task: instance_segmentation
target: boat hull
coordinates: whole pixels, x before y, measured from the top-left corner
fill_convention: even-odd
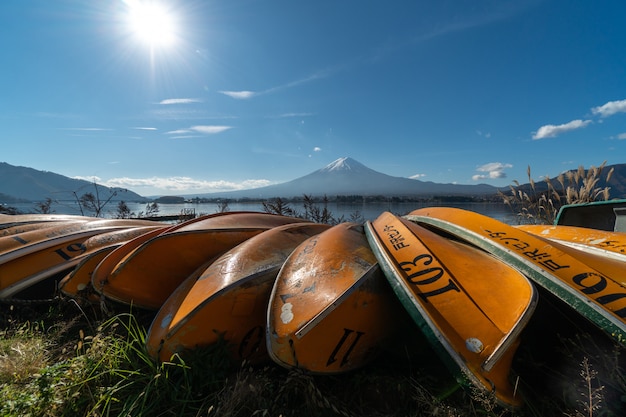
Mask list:
[[[112,240],[143,232],[143,228],[131,228],[132,222],[126,227],[116,223],[109,226],[104,225],[100,227],[77,230],[73,233],[65,234],[58,238],[54,237],[10,252],[8,256],[0,257],[0,298],[10,297],[41,281],[74,268],[80,261],[91,253],[110,244]]]
[[[303,219],[260,213],[238,213],[234,212],[191,223],[175,230],[159,234],[139,246],[123,258],[108,275],[98,283],[98,290],[107,298],[119,302],[150,310],[158,310],[179,285],[196,270],[242,242],[268,229],[290,223],[304,223]]]
[[[536,304],[536,296],[533,285],[519,272],[480,250],[445,238],[390,213],[383,213],[375,221],[366,223],[367,236],[386,276],[406,309],[450,369],[459,379],[471,381],[475,386],[489,394],[493,393],[498,401],[505,406],[519,406],[522,400],[509,382],[511,361],[519,342],[519,336],[531,316]]]
[[[396,334],[400,320],[401,308],[383,276],[365,237],[362,226],[351,223],[342,223],[302,243],[289,257],[281,269],[273,288],[267,314],[267,345],[270,356],[275,362],[287,368],[299,368],[316,374],[334,374],[347,372],[363,367],[381,353],[385,342]]]
[[[617,277],[606,275],[590,266],[580,259],[567,253],[556,245],[517,228],[480,214],[464,210],[445,207],[432,207],[413,211],[404,217],[410,220],[446,232],[485,250],[522,272],[535,283],[548,291],[562,301],[576,312],[607,333],[613,340],[622,345],[626,345],[626,287],[618,280],[626,274],[626,270]]]
[[[193,275],[180,285],[160,309],[148,333],[147,349],[153,358],[162,361],[169,361],[174,354],[182,354],[199,346],[206,346],[216,343],[222,338],[227,342],[233,359],[256,361],[268,358],[265,348],[265,323],[267,307],[271,290],[279,270],[287,257],[301,242],[331,227],[321,224],[297,223],[273,228],[249,239],[224,254],[197,275]]]

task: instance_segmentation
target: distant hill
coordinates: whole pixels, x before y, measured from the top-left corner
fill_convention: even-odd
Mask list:
[[[328,196],[343,195],[417,197],[446,196],[486,196],[497,193],[497,188],[486,184],[472,185],[442,184],[386,175],[371,169],[351,158],[344,157],[336,160],[325,167],[302,177],[284,183],[246,190],[196,195],[193,197],[208,198],[245,198],[264,199],[276,197],[300,197],[304,194],[312,196]]]
[[[602,182],[598,185],[602,187],[607,186],[611,187],[611,198],[626,198],[626,164],[617,164],[615,165],[608,166],[603,169]],[[608,183],[604,181],[605,175],[612,168],[614,169],[613,173]]]
[[[185,195],[180,197],[220,198],[239,199],[243,198],[256,199],[268,199],[276,197],[301,197],[305,194],[316,197],[323,196],[383,196],[424,198],[445,196],[474,197],[492,196],[497,193],[498,188],[485,184],[471,185],[444,184],[391,176],[373,170],[351,158],[340,158],[325,167],[299,178],[284,183],[252,189],[217,193]],[[20,202],[40,202],[50,198],[54,200],[75,200],[75,193],[79,197],[88,192],[94,192],[94,184],[88,181],[75,179],[54,173],[0,162],[0,204],[10,204]],[[611,189],[611,198],[626,198],[626,164],[618,164],[604,167],[598,187],[602,188],[608,185]],[[98,185],[98,192],[107,199],[112,193],[118,192],[112,201],[146,202],[151,200],[129,190]],[[611,168],[613,173],[608,183],[603,180]],[[537,181],[536,185],[540,189],[545,188],[544,181]],[[523,189],[527,189],[528,184],[522,184]],[[509,187],[505,187],[500,190],[507,191]]]
[[[4,194],[0,192],[0,203],[8,204],[15,203],[25,203],[30,201],[23,199],[22,199]]]
[[[44,201],[48,198],[59,201],[63,200],[67,201],[76,199],[75,193],[79,197],[88,192],[95,193],[94,183],[88,181],[70,178],[56,173],[36,170],[32,168],[11,165],[0,161],[0,203],[11,203],[28,201],[35,202]],[[116,201],[122,200],[143,202],[149,200],[131,191],[120,188],[113,188],[97,185],[99,195],[104,198],[108,198],[113,193],[118,192],[111,200]]]
[[[602,170],[599,180],[594,188],[602,189],[606,187],[610,187],[610,199],[621,199],[626,198],[626,164],[606,165]],[[548,188],[546,182],[542,180],[535,181],[535,190],[539,192],[545,191]],[[528,193],[531,191],[531,186],[528,182],[524,184],[520,184],[519,190]],[[561,187],[556,179],[559,174],[550,177],[551,183],[560,191]],[[608,182],[606,178],[611,169],[613,170]],[[569,171],[576,173],[577,169],[565,171],[564,175]],[[504,193],[509,194],[510,189],[508,186]],[[565,177],[565,186],[567,187],[568,184],[567,177]],[[584,169],[585,177],[588,173],[588,169]]]

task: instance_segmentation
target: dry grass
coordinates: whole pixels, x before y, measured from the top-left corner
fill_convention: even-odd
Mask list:
[[[505,204],[507,204],[518,217],[518,224],[553,224],[561,206],[569,204],[577,204],[609,199],[610,193],[610,187],[598,187],[606,161],[597,168],[593,166],[587,170],[581,165],[577,170],[568,171],[559,175],[554,180],[547,176],[543,180],[545,186],[540,189],[531,176],[530,165],[527,169],[528,186],[523,186],[516,180],[510,187],[510,194],[499,192]],[[613,168],[606,174],[605,181],[609,181],[613,172]]]
[[[44,335],[39,331],[39,324],[35,323],[27,322],[22,324],[19,328],[13,331],[0,331],[0,384],[11,382],[12,383],[21,384],[25,382],[33,375],[37,375],[43,369],[49,365],[50,356],[48,350],[48,342]]]
[[[0,406],[1,416],[156,416],[318,416],[359,417],[436,416],[517,416],[522,417],[555,416],[617,416],[616,410],[626,406],[626,380],[622,349],[609,344],[598,334],[585,338],[572,336],[580,333],[576,325],[565,340],[554,336],[553,331],[564,332],[570,319],[567,315],[563,323],[541,320],[532,321],[514,364],[514,371],[522,377],[520,385],[527,402],[525,408],[515,411],[499,409],[489,395],[461,389],[413,326],[391,344],[383,357],[358,371],[339,375],[312,375],[300,370],[286,370],[270,362],[258,365],[233,364],[227,356],[227,348],[218,345],[196,350],[184,360],[155,364],[145,352],[145,333],[152,316],[125,312],[106,318],[78,311],[73,303],[61,303],[50,310],[40,307],[27,317],[13,316],[0,327]],[[559,318],[552,310],[545,310],[542,317]]]

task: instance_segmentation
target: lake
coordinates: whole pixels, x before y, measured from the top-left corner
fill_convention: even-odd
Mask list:
[[[445,203],[389,202],[348,203],[334,203],[328,203],[328,208],[335,218],[343,216],[346,221],[350,220],[351,216],[357,213],[365,220],[375,220],[383,211],[389,211],[396,214],[403,215],[415,209],[432,206],[443,205],[465,209],[480,213],[510,224],[516,224],[516,217],[511,211],[509,207],[502,203]],[[187,203],[179,204],[158,204],[159,210],[158,215],[176,215],[186,212],[192,211],[199,215],[216,213],[220,210],[216,203],[203,203],[199,204]],[[80,211],[75,201],[60,201],[52,204],[52,211],[57,214],[72,214],[81,215]],[[242,203],[230,202],[228,206],[229,211],[264,211],[261,203]],[[141,212],[146,212],[146,203],[126,203],[130,210],[137,215]],[[30,203],[10,205],[25,213],[35,212],[35,203]],[[116,217],[117,201],[106,206],[104,210],[104,217]],[[301,203],[290,203],[289,206],[299,212],[304,212]]]

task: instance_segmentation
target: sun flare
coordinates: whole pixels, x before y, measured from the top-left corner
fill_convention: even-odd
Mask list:
[[[174,17],[170,10],[159,3],[155,2],[137,1],[126,1],[129,8],[128,15],[130,28],[139,40],[153,47],[167,47],[172,45],[176,39],[176,27]]]

